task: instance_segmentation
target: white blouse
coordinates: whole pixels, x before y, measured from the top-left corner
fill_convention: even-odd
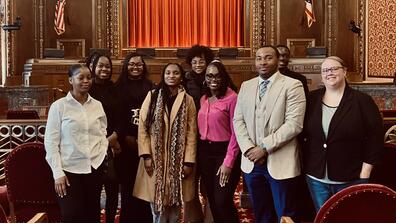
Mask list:
[[[66,175],[64,171],[81,174],[91,173],[91,165],[95,170],[101,165],[105,157],[108,146],[108,142],[106,135],[107,120],[101,103],[89,96],[87,100],[83,105],[73,98],[70,91],[67,96],[56,101],[51,106],[48,115],[44,141],[46,152],[46,159],[52,169],[54,180]]]

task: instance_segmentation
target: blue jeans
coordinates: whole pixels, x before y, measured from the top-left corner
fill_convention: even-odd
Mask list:
[[[155,213],[154,208],[154,203],[150,203],[150,204],[152,211],[153,219],[153,223],[176,223],[180,221],[181,205],[167,206],[163,207],[165,208],[164,213],[160,214]]]
[[[360,179],[346,183],[342,184],[333,184],[323,183],[314,179],[310,177],[306,176],[306,179],[311,196],[316,210],[318,212],[319,210],[328,199],[335,194],[343,189],[353,185],[368,183],[369,179]]]

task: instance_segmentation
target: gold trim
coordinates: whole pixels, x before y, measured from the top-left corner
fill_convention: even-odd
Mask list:
[[[365,26],[366,22],[365,18],[368,18],[368,14],[366,12],[366,4],[367,0],[359,0],[359,8],[358,19],[360,27],[364,28],[364,29],[359,37],[358,42],[358,56],[357,60],[358,62],[358,66],[357,66],[359,74],[362,78],[364,80],[366,79],[364,73],[365,75],[365,50],[367,49],[365,46],[366,34],[366,30]]]

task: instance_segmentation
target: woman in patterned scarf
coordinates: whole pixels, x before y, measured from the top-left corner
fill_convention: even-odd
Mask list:
[[[141,108],[139,121],[138,140],[139,155],[141,158],[136,179],[134,190],[134,196],[147,201],[151,203],[153,218],[153,222],[158,223],[166,222],[175,223],[179,221],[182,202],[189,201],[194,198],[194,181],[193,170],[196,158],[196,140],[197,136],[196,121],[196,111],[193,98],[187,94],[182,85],[184,74],[182,67],[178,64],[171,63],[165,66],[162,75],[162,80],[155,90],[149,92]]]

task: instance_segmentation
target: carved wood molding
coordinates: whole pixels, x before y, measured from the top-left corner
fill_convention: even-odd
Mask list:
[[[364,30],[359,37],[358,42],[358,58],[354,61],[357,61],[357,69],[360,75],[364,78],[365,68],[365,50],[366,50],[365,46],[365,42],[366,34]],[[366,14],[366,1],[369,1],[367,0],[359,0],[358,20],[358,24],[360,24],[360,27],[365,27],[365,17],[369,15]]]
[[[252,45],[251,56],[255,55],[255,52],[259,49],[263,42],[266,42],[266,33],[265,26],[266,16],[265,11],[266,1],[257,0],[253,0],[252,3]]]
[[[8,70],[7,75],[8,77],[13,75],[15,70],[14,68],[15,66],[15,59],[13,55],[14,48],[15,50],[14,44],[15,40],[15,36],[10,32],[6,32],[7,45],[7,72]],[[12,18],[15,13],[13,13],[14,5],[14,1],[8,0],[7,0],[6,5],[6,22],[9,23],[12,21]]]
[[[106,3],[103,2],[103,0],[92,0],[92,37],[93,35],[92,42],[92,48],[103,48],[104,42],[103,38],[105,36],[103,31],[104,31],[103,27],[107,27],[105,23],[107,14],[107,13],[104,12],[107,10]]]
[[[107,46],[110,50],[112,55],[117,58],[121,55],[121,49],[120,28],[120,10],[121,0],[108,0],[110,1],[105,1],[107,2],[106,9],[106,26],[107,42]]]

